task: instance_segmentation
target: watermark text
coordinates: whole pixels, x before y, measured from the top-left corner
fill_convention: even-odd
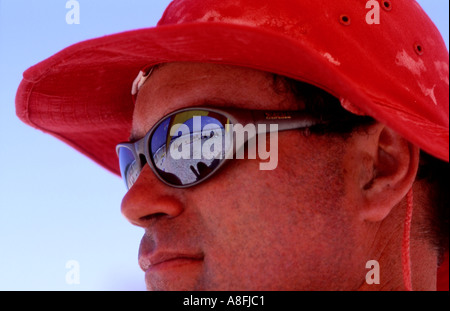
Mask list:
[[[69,10],[66,14],[66,23],[70,25],[75,24],[80,24],[80,5],[78,1],[74,0],[70,0],[66,2],[66,9],[70,9]]]

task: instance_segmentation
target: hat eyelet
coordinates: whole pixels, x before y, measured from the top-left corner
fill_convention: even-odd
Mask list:
[[[351,24],[351,20],[349,16],[344,14],[340,16],[339,20],[341,24],[347,26]]]
[[[415,43],[414,45],[414,49],[417,55],[418,54],[419,56],[423,55],[424,51],[424,50],[423,46],[419,43]]]
[[[392,5],[391,1],[387,0],[383,0],[382,3],[383,10],[384,8],[387,11],[391,11],[392,9]]]

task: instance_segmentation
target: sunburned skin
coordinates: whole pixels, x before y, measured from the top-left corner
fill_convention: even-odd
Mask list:
[[[305,135],[300,131],[280,132],[278,144],[279,160],[276,170],[266,171],[258,170],[259,160],[233,160],[208,181],[191,188],[181,190],[169,187],[160,182],[148,166],[144,167],[136,182],[123,199],[122,212],[130,222],[145,229],[139,254],[141,268],[146,272],[146,283],[149,290],[353,290],[366,286],[366,262],[379,259],[381,267],[391,254],[378,253],[372,248],[392,228],[379,231],[380,226],[386,219],[402,221],[400,214],[388,200],[381,200],[386,183],[397,183],[398,193],[386,192],[386,198],[399,203],[411,182],[415,166],[402,166],[399,173],[389,165],[379,167],[385,178],[380,180],[374,172],[374,160],[382,143],[389,156],[377,158],[390,163],[409,156],[410,145],[380,123],[361,135],[356,135],[347,140],[337,137]],[[175,63],[165,65],[154,71],[139,93],[134,114],[132,133],[135,138],[143,137],[152,126],[167,113],[178,109],[195,106],[237,107],[251,109],[294,110],[303,106],[288,95],[274,91],[272,75],[247,68],[208,64]],[[391,269],[400,281],[389,284],[401,288],[401,263]]]

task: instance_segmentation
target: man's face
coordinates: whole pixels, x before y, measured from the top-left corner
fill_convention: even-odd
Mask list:
[[[361,241],[358,233],[355,207],[351,203],[352,192],[348,182],[347,163],[350,157],[349,143],[340,138],[304,134],[300,129],[278,133],[278,167],[272,171],[259,170],[259,160],[233,160],[204,183],[185,189],[178,189],[163,185],[146,164],[135,184],[124,197],[121,210],[130,222],[145,229],[139,252],[139,263],[146,272],[146,286],[152,290],[300,290],[357,288],[365,269],[358,251]],[[244,68],[209,64],[175,63],[162,66],[155,71],[140,91],[134,114],[132,134],[142,138],[160,118],[175,110],[192,106],[235,107],[250,109],[282,110],[302,109],[302,104],[295,101],[293,96],[274,87],[274,80],[271,74]]]

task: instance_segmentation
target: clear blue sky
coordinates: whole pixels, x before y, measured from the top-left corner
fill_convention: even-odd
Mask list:
[[[137,264],[137,251],[143,231],[127,223],[120,213],[120,203],[125,191],[122,181],[64,144],[51,137],[24,125],[15,117],[14,98],[24,70],[72,44],[87,39],[122,31],[155,25],[170,0],[79,0],[81,17],[80,25],[67,25],[65,18],[68,9],[64,8],[67,0],[0,0],[0,143],[0,158],[2,166],[0,170],[0,290],[145,290],[144,277]],[[449,26],[449,0],[420,0],[421,4],[435,22],[444,37],[448,48]],[[66,283],[66,264],[70,259],[79,262],[80,283],[71,285]]]

